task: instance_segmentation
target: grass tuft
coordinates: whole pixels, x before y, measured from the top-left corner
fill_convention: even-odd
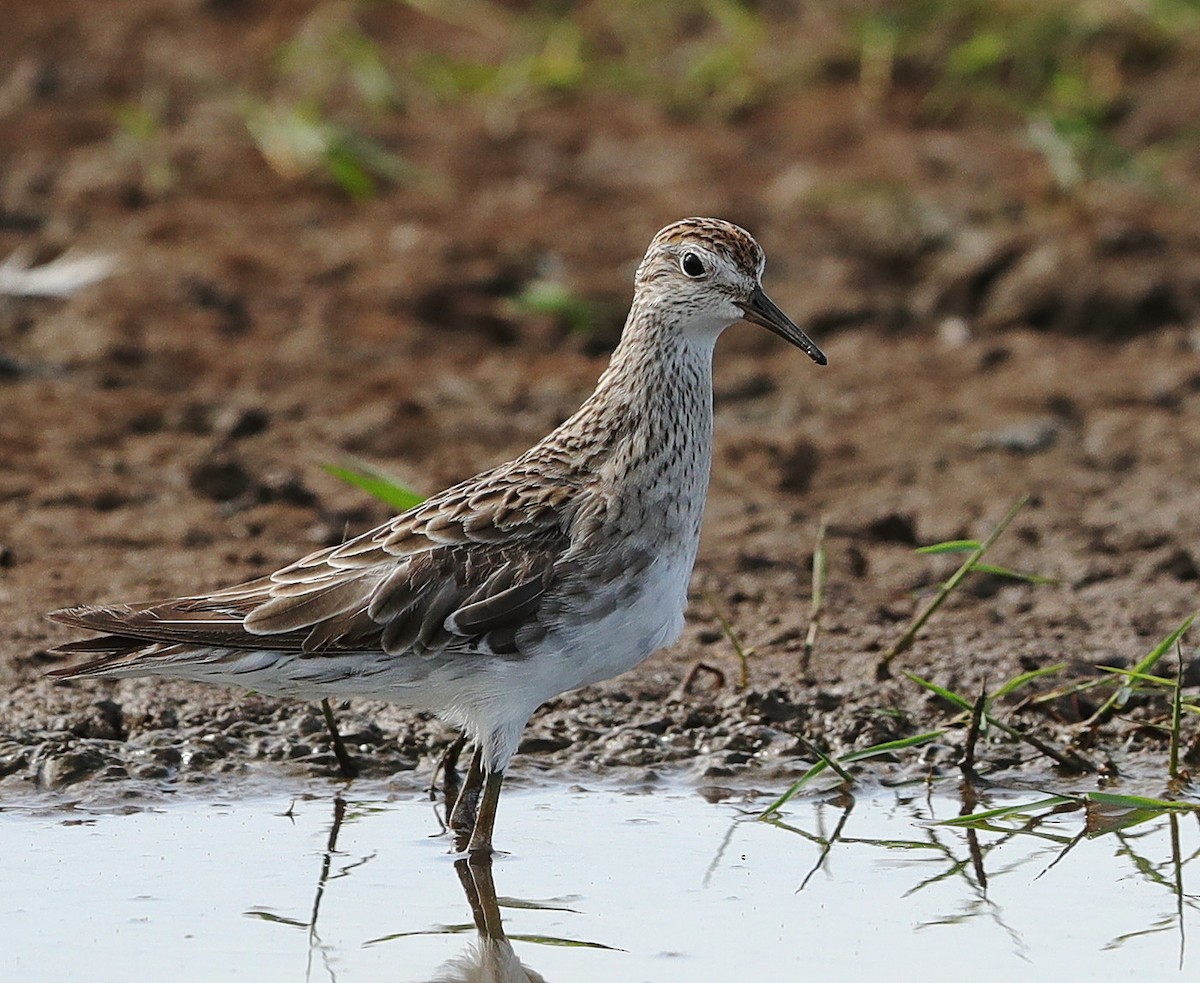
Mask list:
[[[836,759],[837,763],[842,766],[897,751],[926,744],[944,735],[945,730],[935,730],[877,744],[858,751],[851,752]],[[805,741],[806,746],[810,747],[819,757],[818,762],[811,767],[786,791],[773,802],[760,814],[759,819],[769,821],[789,801],[802,791],[811,780],[833,766],[834,760],[818,751]],[[846,774],[843,770],[840,774]]]
[[[895,658],[910,648],[920,631],[969,573],[976,570],[980,561],[1027,503],[1029,495],[1021,497],[1010,509],[985,540],[974,545],[968,557],[949,579],[943,583],[937,593],[915,617],[904,632],[884,655],[876,667],[876,677],[882,681],[891,677],[890,667]],[[963,545],[963,541],[956,541],[952,545],[957,549]]]
[[[822,613],[827,570],[827,557],[825,548],[826,520],[822,518],[818,527],[812,562],[812,596],[809,622],[802,653],[801,668],[804,673],[809,672],[819,630]]]
[[[985,703],[982,716],[985,723],[1001,731],[1011,738],[1024,742],[1071,773],[1088,773],[1097,771],[1096,765],[1071,748],[1060,750],[1041,737],[996,718],[986,708],[993,701],[989,698]],[[907,678],[967,713],[973,712],[975,704],[959,694],[910,672],[904,672]]]
[[[714,597],[706,593],[705,597],[724,634],[732,646],[739,661],[738,689],[743,690],[749,686],[749,657],[754,654],[754,648],[745,648],[732,625],[719,608]]]
[[[114,108],[113,115],[116,128],[115,142],[124,155],[136,162],[140,172],[142,189],[151,197],[160,197],[171,191],[178,181],[178,174],[169,152],[166,140],[167,95],[162,89],[147,90],[140,100],[121,103]]]
[[[1126,677],[1126,682],[1111,695],[1081,726],[1086,729],[1094,728],[1110,711],[1123,707],[1134,691],[1133,680],[1147,676],[1148,671],[1173,647],[1180,641],[1194,622],[1197,616],[1193,614],[1163,639],[1141,660],[1134,666],[1133,670],[1118,674]],[[1171,685],[1170,681],[1160,680],[1167,685]]]

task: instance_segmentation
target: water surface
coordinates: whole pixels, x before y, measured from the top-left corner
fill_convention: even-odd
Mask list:
[[[10,979],[256,980],[417,981],[468,979],[587,981],[718,981],[754,974],[788,979],[909,978],[928,981],[1021,978],[1184,978],[1200,965],[1187,946],[1200,927],[1189,860],[1200,850],[1200,828],[1194,815],[1154,820],[1089,839],[1080,813],[1065,813],[1003,831],[977,833],[928,823],[959,814],[958,797],[917,787],[875,790],[849,798],[792,800],[775,826],[749,818],[766,800],[711,803],[689,788],[628,791],[561,786],[506,790],[496,832],[501,854],[490,871],[498,902],[489,917],[487,872],[457,868],[428,799],[357,782],[344,790],[331,785],[261,792],[242,798],[184,795],[132,811],[8,809],[1,819],[0,942]]]

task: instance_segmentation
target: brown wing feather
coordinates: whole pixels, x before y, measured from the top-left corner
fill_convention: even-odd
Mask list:
[[[528,579],[498,592],[487,595],[457,608],[450,619],[450,626],[454,631],[466,635],[484,635],[493,630],[512,624],[522,622],[535,613],[538,603],[545,592],[546,583],[538,579]]]
[[[273,591],[270,598],[257,605],[242,621],[243,629],[253,635],[283,635],[301,630],[308,630],[350,610],[358,611],[365,608],[368,598],[379,579],[354,576],[319,581],[303,592]]]
[[[570,541],[564,506],[570,496],[563,487],[531,486],[525,473],[499,469],[451,489],[383,525],[336,547],[315,552],[269,576],[204,595],[138,604],[68,608],[50,614],[56,620],[103,633],[107,637],[64,645],[61,652],[108,652],[111,659],[127,659],[135,648],[161,643],[189,646],[294,651],[310,655],[333,651],[358,651],[382,648],[392,654],[428,652],[458,642],[506,652],[514,651],[517,630],[535,616],[541,599],[555,581],[555,567]]]

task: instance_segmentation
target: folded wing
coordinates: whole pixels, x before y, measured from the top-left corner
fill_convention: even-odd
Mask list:
[[[522,629],[534,621],[543,597],[556,584],[558,563],[570,544],[561,499],[540,501],[499,474],[459,486],[369,532],[336,547],[315,552],[269,576],[204,595],[134,604],[71,607],[51,613],[54,620],[104,633],[102,637],[64,644],[58,651],[96,655],[94,662],[55,673],[68,676],[134,660],[146,649],[160,656],[164,645],[197,648],[267,649],[316,658],[325,653],[381,650],[393,655],[420,655],[450,646],[498,654],[517,652]]]

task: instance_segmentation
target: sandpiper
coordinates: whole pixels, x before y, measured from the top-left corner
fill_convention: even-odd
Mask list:
[[[472,857],[490,856],[497,803],[505,772],[527,721],[541,703],[559,694],[626,671],[680,635],[710,475],[712,444],[712,364],[715,342],[724,329],[743,319],[766,327],[824,365],[824,354],[762,291],[763,250],[745,230],[715,218],[689,218],[667,226],[655,236],[636,272],[633,302],[619,343],[594,392],[573,416],[519,457],[434,495],[422,504],[338,546],[315,552],[268,576],[207,594],[151,602],[66,608],[50,614],[57,620],[104,634],[60,646],[60,653],[90,653],[92,661],[52,673],[64,677],[159,675],[242,686],[259,692],[308,700],[362,695],[436,713],[474,741],[474,759],[450,818]]]

